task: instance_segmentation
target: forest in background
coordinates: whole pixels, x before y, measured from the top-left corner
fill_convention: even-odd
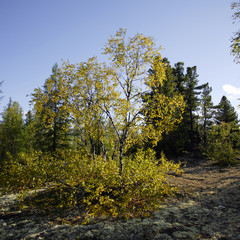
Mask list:
[[[96,59],[92,58],[88,62],[77,65],[66,63],[61,69],[55,64],[52,69],[52,74],[45,82],[43,88],[36,88],[31,101],[33,108],[24,116],[20,104],[10,99],[8,104],[1,113],[2,119],[0,123],[0,147],[1,165],[10,158],[18,158],[23,154],[28,154],[38,151],[52,156],[62,151],[80,152],[83,148],[89,155],[104,155],[104,157],[113,159],[118,153],[117,147],[129,133],[124,133],[124,129],[116,129],[115,123],[111,122],[117,114],[110,111],[111,106],[104,111],[100,105],[98,97],[106,91],[110,92],[109,88],[114,86],[106,86],[102,76],[96,74],[107,74],[98,72],[101,68]],[[171,103],[166,101],[160,106],[156,106],[152,100],[157,94],[169,99],[181,96],[180,100],[175,101],[185,106],[181,110],[177,109],[171,119],[167,119],[167,114],[152,119],[153,128],[157,128],[157,122],[175,121],[173,129],[168,130],[166,126],[162,126],[160,139],[153,144],[151,137],[143,140],[140,132],[136,130],[133,143],[126,149],[124,155],[129,155],[140,149],[153,148],[159,157],[163,151],[165,155],[173,155],[177,156],[189,151],[200,150],[204,153],[211,152],[212,143],[214,139],[223,143],[230,144],[232,149],[237,150],[239,146],[239,121],[236,111],[227,98],[223,96],[217,106],[213,104],[211,95],[212,89],[208,83],[199,85],[197,66],[184,68],[184,62],[179,62],[171,66],[167,58],[158,57],[156,61],[163,66],[164,72],[160,78],[165,79],[163,83],[144,91],[140,92],[138,98],[134,104],[144,104],[146,108],[154,109],[161,107],[163,113],[171,111]],[[130,108],[128,114],[133,114],[132,118],[139,114],[141,124],[149,125],[148,115],[142,111],[131,112],[135,107],[129,99]],[[154,68],[152,65],[147,71],[147,75],[157,78]],[[119,104],[124,98],[112,95],[115,104]],[[128,119],[126,125],[133,122],[137,119]],[[125,106],[118,106],[121,111],[126,110]],[[120,113],[122,118],[126,115],[128,111]],[[67,82],[63,82],[63,77],[68,78]],[[131,89],[132,93],[134,96],[135,90]],[[99,88],[96,84],[102,84]],[[122,91],[126,91],[124,85]],[[137,82],[134,87],[138,88]]]

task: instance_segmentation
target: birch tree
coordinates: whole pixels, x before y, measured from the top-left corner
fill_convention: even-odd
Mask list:
[[[79,144],[94,158],[95,154],[106,154],[108,150],[108,156],[118,156],[119,166],[119,173],[121,174],[123,170],[123,156],[130,147],[138,141],[143,142],[150,140],[155,145],[162,137],[163,132],[169,132],[179,122],[181,118],[175,118],[177,110],[180,114],[183,112],[184,102],[182,97],[168,97],[162,94],[157,90],[166,80],[164,63],[161,59],[160,51],[161,47],[157,47],[151,36],[147,37],[142,34],[137,34],[132,37],[127,37],[126,30],[120,29],[113,37],[112,35],[105,45],[103,53],[109,57],[109,64],[105,63],[99,63],[96,58],[91,58],[87,61],[76,64],[65,62],[59,70],[59,97],[64,100],[68,112],[72,120],[74,127],[78,129],[79,135]],[[147,100],[143,101],[143,96],[147,96],[148,91],[156,92]],[[154,74],[149,74],[149,69],[154,65]],[[109,133],[116,133],[109,139]]]
[[[157,88],[166,80],[164,64],[161,60],[160,51],[162,47],[157,47],[152,37],[147,37],[141,34],[136,34],[135,36],[127,38],[126,34],[126,30],[120,29],[116,34],[109,39],[104,48],[104,54],[108,55],[111,62],[111,67],[113,75],[112,80],[118,92],[118,96],[111,105],[104,104],[103,110],[110,120],[116,133],[118,139],[119,159],[119,164],[120,174],[123,170],[123,155],[127,148],[136,141],[136,135],[140,135],[143,141],[149,139],[155,144],[161,139],[164,131],[169,132],[178,121],[173,116],[175,109],[183,111],[184,102],[182,98],[175,99],[166,97],[165,95],[158,93]],[[155,91],[151,98],[144,102],[142,96],[151,90]],[[148,69],[154,65],[154,74],[149,74]],[[147,116],[148,122],[144,122],[144,116]]]

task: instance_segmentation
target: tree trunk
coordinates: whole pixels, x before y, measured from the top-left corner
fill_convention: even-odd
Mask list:
[[[207,131],[206,127],[207,129],[207,119],[206,114],[207,116],[206,112],[206,108],[204,108],[204,117],[203,132],[203,140],[204,150],[206,148],[207,136],[207,132],[205,131]]]
[[[189,113],[190,111],[190,137],[191,145],[190,143],[191,147],[190,145],[190,150],[193,150],[194,142],[194,138],[193,123],[193,117],[192,110],[191,107]]]
[[[123,155],[123,149],[124,145],[121,141],[120,143],[119,154],[119,173],[121,176],[123,169],[123,161],[122,163]]]
[[[56,124],[54,121],[53,135],[53,139],[52,150],[54,154],[56,151],[56,144],[57,146],[56,142],[57,136],[56,130],[57,132],[56,128]]]

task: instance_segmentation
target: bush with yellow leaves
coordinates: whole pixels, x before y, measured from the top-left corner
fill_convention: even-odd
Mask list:
[[[98,217],[102,215],[116,217],[125,217],[127,218],[146,215],[157,208],[163,199],[173,194],[176,189],[167,183],[168,172],[172,171],[177,174],[181,173],[180,164],[175,164],[167,160],[163,154],[160,160],[156,159],[154,151],[149,149],[145,151],[140,150],[135,154],[129,157],[124,157],[123,162],[123,172],[119,174],[118,160],[105,160],[102,156],[97,156],[93,159],[83,155],[76,155],[70,154],[61,159],[46,157],[35,154],[35,157],[26,156],[22,164],[12,161],[4,173],[1,174],[1,182],[4,189],[11,192],[19,190],[23,191],[27,191],[31,189],[39,189],[47,184],[53,188],[58,189],[54,204],[56,208],[75,207],[84,207],[86,217]]]

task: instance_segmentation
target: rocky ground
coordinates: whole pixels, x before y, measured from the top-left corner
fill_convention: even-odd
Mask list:
[[[200,161],[191,156],[188,156],[180,160],[188,162],[185,168],[185,174],[175,178],[172,184],[180,187],[180,191],[175,198],[168,199],[161,207],[158,212],[153,213],[151,217],[143,219],[118,220],[112,221],[103,218],[97,222],[86,225],[82,225],[78,224],[78,213],[75,212],[70,218],[57,218],[53,219],[47,215],[34,211],[18,211],[14,206],[16,195],[0,196],[0,239],[61,239],[98,240],[96,239],[137,240],[149,239],[153,240],[198,239],[227,240],[240,240],[240,167],[235,167],[221,168],[206,161]]]

